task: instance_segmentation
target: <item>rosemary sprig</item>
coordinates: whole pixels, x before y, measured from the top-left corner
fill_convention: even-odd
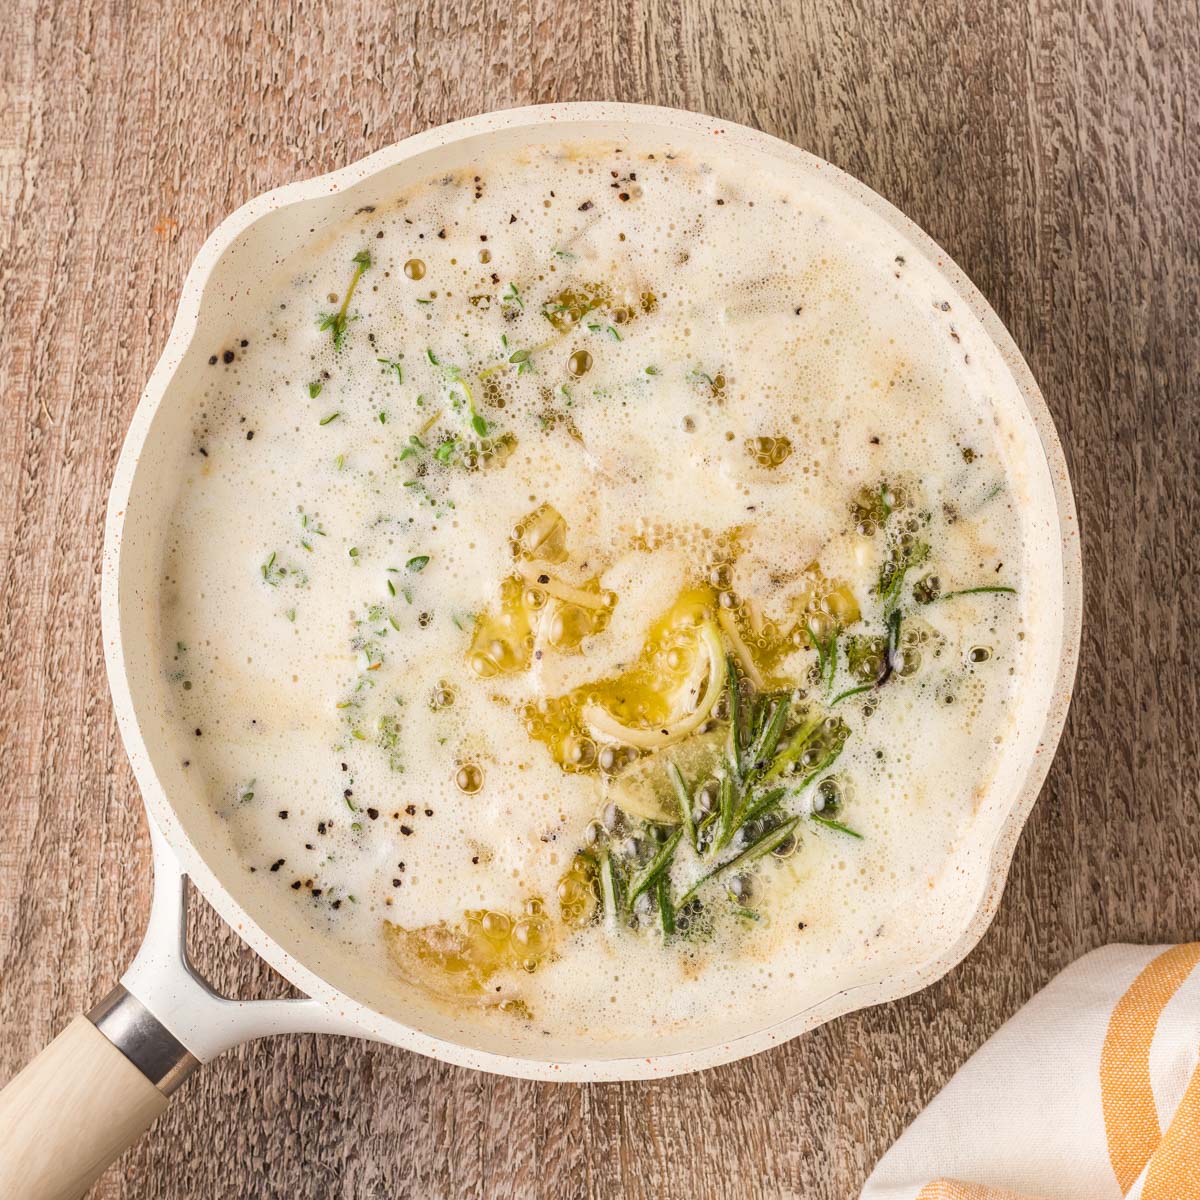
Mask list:
[[[729,871],[742,869],[773,850],[787,840],[799,823],[800,817],[794,816],[763,835],[737,856],[719,865],[699,878],[681,897],[676,906],[680,909],[689,902],[705,885]]]

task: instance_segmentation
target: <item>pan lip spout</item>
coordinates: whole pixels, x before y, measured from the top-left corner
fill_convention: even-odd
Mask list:
[[[255,952],[316,1003],[305,1009],[259,1011],[220,1034],[204,1034],[205,1008],[179,1008],[163,1022],[201,1061],[243,1037],[309,1028],[374,1038],[463,1066],[515,1077],[571,1082],[660,1078],[717,1066],[764,1050],[845,1013],[901,997],[934,982],[964,958],[982,938],[997,911],[1016,843],[1044,782],[1065,723],[1077,667],[1082,619],[1082,567],[1078,522],[1065,458],[1050,412],[1020,351],[994,311],[957,265],[927,234],[871,189],[826,162],[760,131],[694,112],[622,103],[591,102],[533,106],[486,113],[415,135],[334,172],[265,192],[236,210],[207,238],[186,276],[170,334],[133,415],[113,479],[106,516],[101,597],[104,654],[118,726],[146,806],[156,850],[156,870],[187,877]],[[619,135],[621,130],[709,140],[716,153],[766,155],[783,169],[809,173],[888,224],[938,272],[949,296],[979,322],[1009,373],[1035,429],[1049,475],[1058,527],[1046,536],[1060,547],[1062,611],[1046,618],[1062,624],[1057,664],[1049,679],[1045,714],[1019,788],[991,846],[981,844],[971,868],[981,882],[976,907],[937,941],[939,949],[925,960],[845,989],[774,1024],[701,1047],[633,1057],[570,1057],[559,1060],[496,1052],[416,1029],[347,995],[262,928],[234,896],[194,842],[159,778],[136,706],[122,630],[121,548],[135,493],[135,479],[158,412],[192,344],[210,276],[226,252],[261,219],[281,210],[342,196],[404,162],[463,141],[493,135],[550,140],[568,136]],[[144,1003],[156,987],[155,962],[141,956],[124,983]]]

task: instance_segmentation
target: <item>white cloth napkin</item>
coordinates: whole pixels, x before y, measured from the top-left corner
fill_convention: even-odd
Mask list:
[[[881,1160],[864,1187],[860,1200],[1200,1200],[1200,942],[1168,947],[1112,945],[1076,961],[1035,996],[964,1065]]]

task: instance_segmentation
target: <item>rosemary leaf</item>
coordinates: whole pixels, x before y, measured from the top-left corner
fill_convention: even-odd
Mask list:
[[[657,897],[661,931],[665,942],[675,933],[675,909],[671,897],[669,883],[665,875],[659,877],[657,885]]]
[[[652,885],[666,872],[670,865],[683,834],[682,827],[677,829],[662,845],[650,861],[630,880],[625,907],[631,911],[637,898]]]
[[[708,883],[731,870],[739,870],[774,850],[790,836],[800,821],[800,817],[792,817],[764,835],[740,854],[708,872],[695,882],[684,894],[675,907],[682,908]]]
[[[692,798],[686,783],[680,771],[674,762],[668,760],[666,770],[676,795],[681,815],[682,823],[689,845],[694,849],[698,849],[696,830],[692,810]]]
[[[850,836],[859,840],[863,840],[863,835],[842,823],[814,812],[809,816],[813,821],[821,825]]]

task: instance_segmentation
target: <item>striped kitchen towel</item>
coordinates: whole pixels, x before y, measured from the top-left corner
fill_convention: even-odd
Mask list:
[[[966,1063],[881,1160],[866,1184],[860,1200],[1200,1200],[1200,942],[1169,947],[1114,945],[1093,952],[1071,965],[1035,996]]]

